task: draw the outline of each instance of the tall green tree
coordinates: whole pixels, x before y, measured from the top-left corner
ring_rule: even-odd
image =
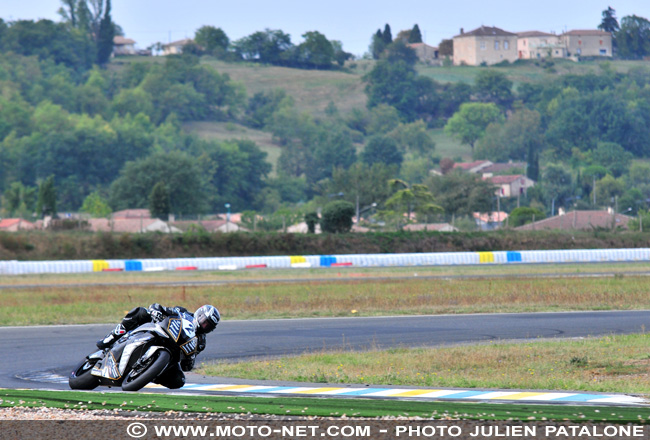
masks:
[[[620,27],[613,8],[609,7],[602,12],[602,22],[598,25],[598,29],[614,34],[620,30]]]
[[[111,16],[111,0],[105,0],[106,2],[103,16],[100,21],[97,33],[96,41],[97,45],[97,63],[100,65],[105,65],[110,59],[113,52],[114,44],[114,38],[116,34],[115,24],[113,22]]]
[[[513,84],[503,73],[493,70],[482,70],[477,75],[474,89],[477,96],[483,102],[492,102],[504,108],[509,108],[513,100],[512,88]]]
[[[418,24],[415,24],[412,29],[409,35],[408,42],[411,43],[421,43],[423,42],[422,37],[422,35],[419,27]]]
[[[618,55],[623,58],[640,59],[646,56],[650,55],[650,22],[648,19],[634,15],[624,17],[621,21],[621,26],[619,31],[615,35],[615,39],[618,50]]]
[[[171,208],[170,195],[164,182],[160,181],[154,185],[149,196],[149,210],[153,218],[158,218],[164,221],[167,221],[171,212]]]
[[[316,31],[311,31],[302,35],[305,41],[296,47],[298,63],[308,68],[319,69],[330,69],[334,61],[335,53],[334,48],[329,40],[322,34]]]
[[[112,212],[112,210],[108,204],[108,202],[102,197],[98,191],[95,191],[87,196],[84,200],[81,208],[81,212],[87,213],[94,218],[105,218],[109,217]]]
[[[57,193],[54,181],[54,177],[52,174],[42,182],[39,186],[38,198],[36,207],[38,215],[41,217],[49,216],[55,218],[57,214]]]

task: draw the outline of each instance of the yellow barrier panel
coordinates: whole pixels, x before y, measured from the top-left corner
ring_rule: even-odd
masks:
[[[107,261],[103,260],[94,260],[92,261],[93,265],[93,271],[95,272],[102,271],[109,268],[109,264]]]
[[[290,258],[290,262],[291,264],[300,263],[306,263],[306,258],[303,256],[291,256]]]
[[[494,254],[491,252],[479,252],[479,262],[482,263],[494,263]]]

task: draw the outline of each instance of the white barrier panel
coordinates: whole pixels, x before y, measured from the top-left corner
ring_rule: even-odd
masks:
[[[113,260],[104,260],[112,270],[127,270],[126,262],[141,264],[142,271],[154,271],[198,268],[196,270],[217,270],[227,267],[233,270],[249,267],[262,268],[286,268],[295,267],[322,267],[321,263],[328,266],[334,261],[336,266],[349,265],[356,267],[423,266],[450,265],[564,263],[631,262],[650,261],[650,249],[646,248],[636,249],[599,249],[510,251],[474,252],[407,253],[399,254],[348,254],[321,256],[317,255],[302,256],[304,263],[291,256],[214,257],[200,258]],[[0,261],[0,275],[25,275],[41,273],[76,273],[93,272],[95,266],[93,260],[51,261]]]

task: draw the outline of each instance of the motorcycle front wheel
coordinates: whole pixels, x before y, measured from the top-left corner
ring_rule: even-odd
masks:
[[[95,388],[99,385],[99,378],[91,374],[91,371],[99,359],[85,359],[82,363],[77,366],[71,373],[69,377],[69,385],[71,389],[86,390],[91,390]]]
[[[127,374],[122,383],[122,391],[135,391],[139,390],[155,379],[167,366],[171,357],[169,352],[165,350],[159,350],[142,364],[133,369]]]

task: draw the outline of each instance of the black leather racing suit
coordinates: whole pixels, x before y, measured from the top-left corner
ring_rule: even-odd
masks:
[[[130,331],[145,323],[161,321],[165,317],[173,315],[188,315],[190,321],[193,317],[193,314],[183,307],[178,306],[172,307],[167,307],[154,303],[147,309],[143,307],[137,307],[128,312],[121,323],[126,331]],[[172,363],[154,382],[171,389],[181,388],[185,383],[185,376],[183,371],[191,371],[194,366],[196,355],[205,349],[206,345],[206,334],[197,334],[198,343],[196,352],[190,356],[181,353],[180,365],[177,363]]]

